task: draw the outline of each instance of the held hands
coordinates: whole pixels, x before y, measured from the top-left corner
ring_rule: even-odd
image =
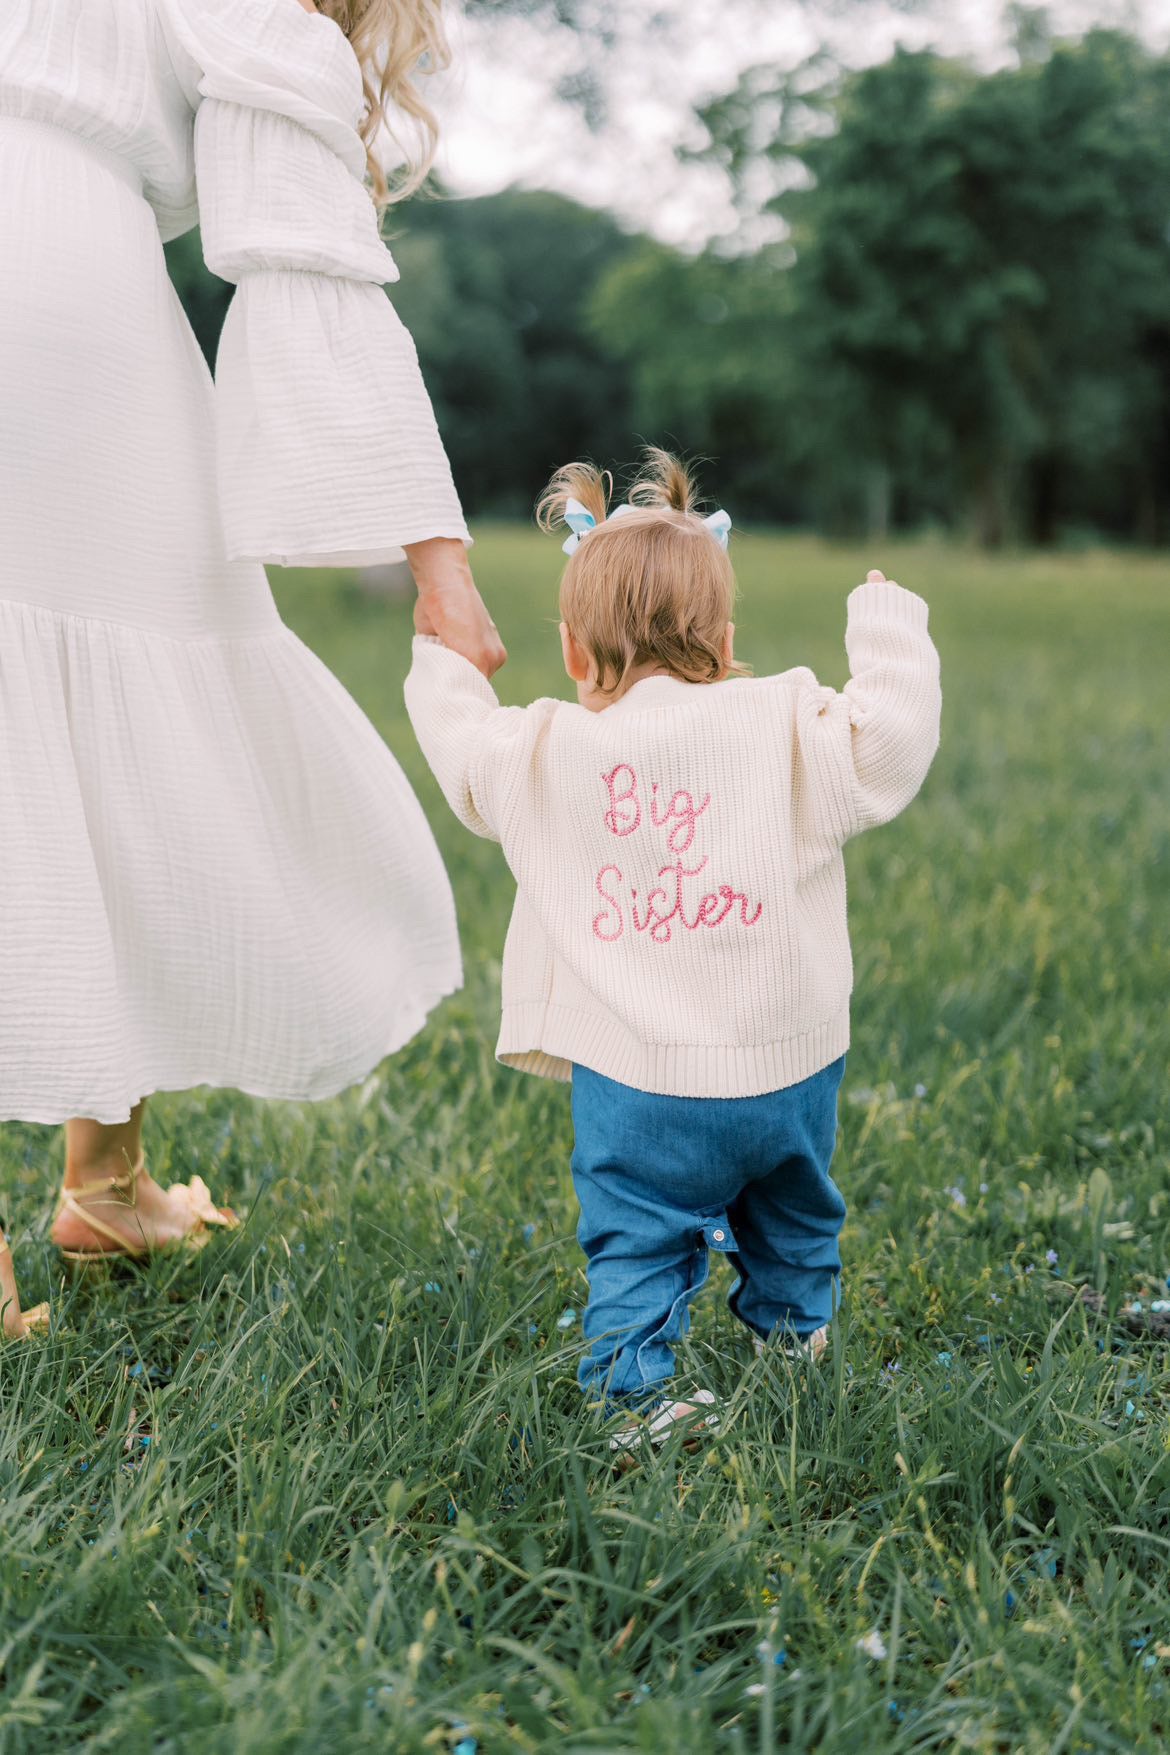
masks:
[[[454,538],[434,538],[406,546],[406,554],[419,592],[413,619],[417,633],[437,636],[443,644],[461,654],[489,679],[506,662],[506,651],[476,587],[462,541]]]
[[[872,569],[867,573],[867,583],[878,583],[887,582],[884,574],[880,570]]]

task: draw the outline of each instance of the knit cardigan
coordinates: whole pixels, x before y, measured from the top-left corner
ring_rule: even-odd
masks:
[[[503,958],[500,1060],[527,1071],[566,1080],[574,1063],[649,1092],[702,1097],[752,1096],[799,1082],[838,1058],[848,1046],[852,978],[842,847],[853,834],[895,817],[917,793],[938,744],[940,708],[939,668],[924,601],[891,582],[868,582],[849,597],[846,645],[852,676],[841,693],[820,685],[809,668],[700,686],[666,675],[647,676],[601,713],[554,698],[506,708],[473,665],[432,638],[417,637],[405,698],[419,742],[452,809],[469,829],[500,842],[518,888]]]

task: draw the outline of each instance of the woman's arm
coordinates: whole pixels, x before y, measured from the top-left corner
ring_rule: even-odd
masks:
[[[505,663],[507,653],[475,585],[464,544],[457,538],[437,537],[406,545],[405,550],[419,594],[414,617],[417,633],[437,636],[444,644],[468,660],[488,679]]]

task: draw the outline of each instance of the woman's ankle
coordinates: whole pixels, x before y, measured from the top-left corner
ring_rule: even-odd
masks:
[[[84,1184],[114,1178],[130,1180],[142,1157],[142,1128],[145,1104],[142,1100],[132,1111],[127,1121],[119,1124],[102,1124],[89,1119],[79,1118],[67,1122],[65,1132],[65,1188],[75,1189]]]
[[[72,1191],[95,1184],[129,1189],[134,1181],[133,1173],[140,1160],[132,1158],[125,1152],[112,1152],[85,1159],[72,1158],[67,1155],[62,1186]]]

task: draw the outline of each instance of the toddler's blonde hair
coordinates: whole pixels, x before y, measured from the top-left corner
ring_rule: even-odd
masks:
[[[691,470],[678,458],[657,447],[648,447],[628,498],[635,510],[607,521],[613,478],[588,462],[572,462],[557,471],[537,503],[537,522],[546,531],[563,522],[567,500],[575,497],[595,518],[597,527],[582,539],[565,569],[560,590],[560,617],[593,664],[599,689],[607,695],[621,694],[632,671],[651,664],[691,683],[711,683],[746,669],[725,659],[725,635],[734,607],[735,579],[729,556],[696,509],[697,493]]]

